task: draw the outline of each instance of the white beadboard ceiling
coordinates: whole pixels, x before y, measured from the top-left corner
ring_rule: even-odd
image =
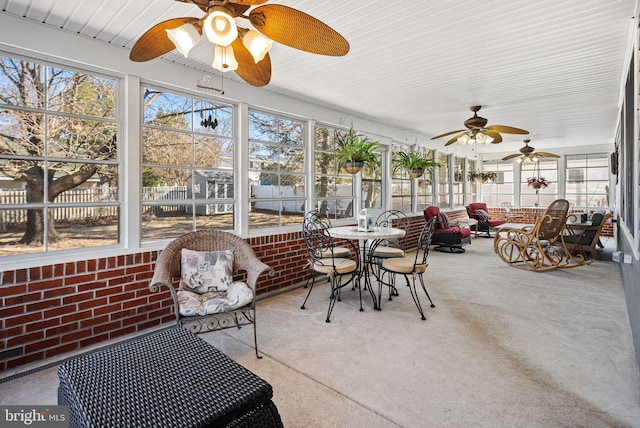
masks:
[[[625,73],[625,56],[637,0],[350,0],[275,0],[270,2],[290,6],[316,17],[338,31],[350,42],[351,50],[346,57],[326,57],[303,52],[275,43],[271,52],[272,78],[266,89],[339,110],[347,117],[360,116],[395,126],[424,139],[449,131],[463,128],[462,122],[471,116],[469,105],[483,105],[480,115],[487,118],[490,124],[509,125],[529,130],[532,143],[537,149],[608,144],[613,142],[618,115],[621,84]],[[130,49],[143,32],[162,20],[187,16],[201,17],[204,13],[194,5],[169,0],[0,0],[0,10],[5,13]],[[167,60],[211,74],[212,49],[208,42],[201,41],[187,60],[174,50],[157,61]],[[513,151],[522,146],[522,136],[504,134],[505,142],[488,150]],[[229,78],[240,79],[231,72]]]

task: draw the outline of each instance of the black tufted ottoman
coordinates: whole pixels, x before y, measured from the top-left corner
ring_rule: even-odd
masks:
[[[176,327],[153,334],[94,353],[85,355],[65,362],[57,369],[60,382],[58,393],[58,404],[69,405],[70,427],[250,427],[282,427],[280,416],[272,400],[272,386],[265,381],[183,328]]]

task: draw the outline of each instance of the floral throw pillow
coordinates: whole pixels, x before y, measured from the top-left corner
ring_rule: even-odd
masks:
[[[180,290],[190,291],[200,294],[226,291],[233,281],[233,269],[234,255],[233,250],[215,251],[206,252],[182,249],[181,258],[181,275]]]

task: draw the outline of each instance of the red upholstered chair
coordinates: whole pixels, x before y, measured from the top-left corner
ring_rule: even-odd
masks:
[[[478,221],[478,223],[476,227],[478,232],[484,232],[486,235],[486,237],[492,237],[491,232],[495,227],[506,223],[506,220],[502,219],[491,219],[488,213],[487,205],[484,203],[476,202],[470,204],[466,207],[469,217]]]
[[[471,229],[455,222],[450,222],[446,214],[440,211],[439,207],[431,206],[424,209],[424,215],[427,221],[435,217],[434,231],[431,243],[436,245],[435,250],[461,253],[466,251],[462,246],[471,243]]]

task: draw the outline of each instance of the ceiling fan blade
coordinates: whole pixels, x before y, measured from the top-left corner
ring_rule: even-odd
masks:
[[[503,140],[501,134],[495,131],[488,130],[484,130],[483,133],[493,138],[493,142],[492,140],[491,144],[497,144],[502,142]]]
[[[513,154],[502,158],[502,160],[507,160],[512,159],[523,155],[521,154]]]
[[[269,0],[230,0],[231,3],[234,3],[242,5],[258,5],[266,3]]]
[[[448,141],[447,142],[445,145],[446,146],[450,145],[456,142],[458,138],[465,134],[466,134],[467,131],[465,131],[456,135]]]
[[[297,49],[317,54],[333,56],[342,56],[347,54],[350,48],[348,41],[333,29],[317,19],[305,13],[286,6],[273,4],[258,7],[252,10],[249,17],[250,21],[255,28],[266,36],[275,41]]]
[[[148,30],[137,40],[132,49],[129,56],[132,61],[141,62],[151,60],[169,52],[175,48],[174,43],[167,37],[166,29],[173,29],[188,23],[195,24],[201,34],[201,29],[199,23],[200,19],[191,17],[185,17],[183,18],[176,18],[164,21],[154,26]]]
[[[544,152],[535,152],[537,153],[533,153],[538,156],[547,157],[560,158],[560,156],[552,153]]]
[[[270,82],[271,72],[271,64],[268,52],[263,59],[256,64],[252,55],[244,45],[240,37],[238,37],[232,44],[235,58],[238,63],[238,67],[235,71],[235,73],[252,86],[265,86]]]
[[[453,131],[438,135],[431,138],[432,140],[435,139],[450,135],[455,133],[466,132],[466,130],[457,130]]]
[[[491,125],[486,128],[486,129],[498,132],[512,134],[529,134],[529,131],[527,131],[523,129],[507,126],[499,125]]]

